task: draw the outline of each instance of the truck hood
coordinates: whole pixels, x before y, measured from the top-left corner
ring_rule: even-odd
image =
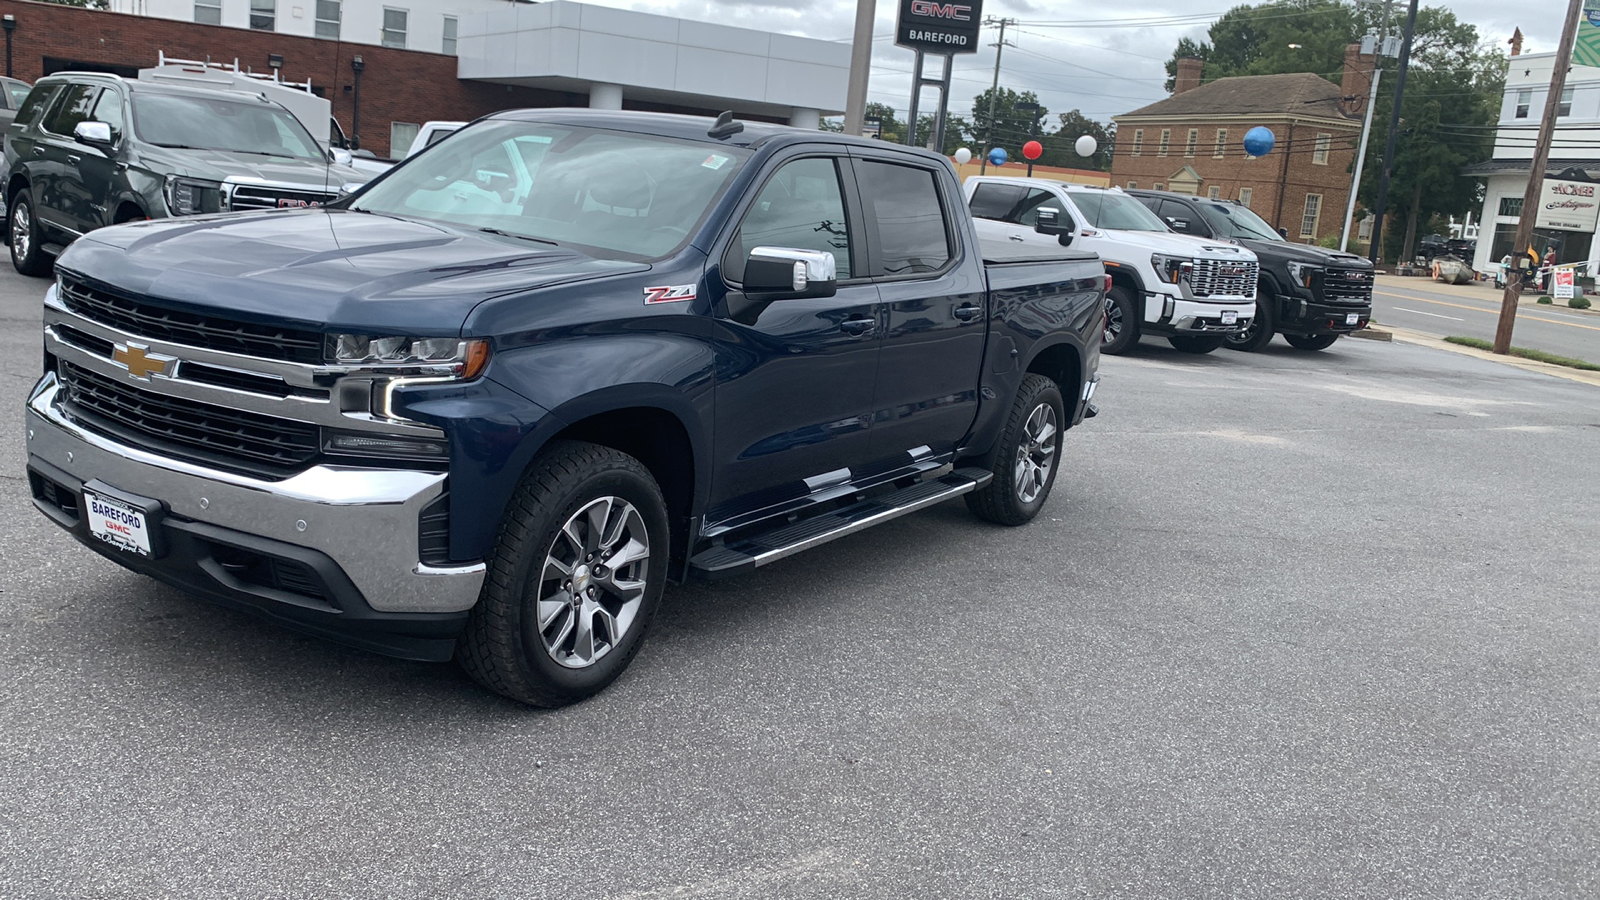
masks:
[[[235,319],[289,325],[315,331],[437,336],[458,334],[469,312],[480,302],[505,294],[648,270],[646,264],[597,259],[569,249],[362,212],[306,209],[286,211],[155,220],[95,230],[69,246],[59,259],[60,268],[124,290]]]
[[[1153,254],[1158,253],[1207,259],[1221,259],[1239,262],[1256,262],[1255,254],[1249,249],[1236,244],[1169,232],[1135,231],[1108,229],[1101,229],[1100,233],[1107,239],[1115,241],[1131,250],[1147,250]]]
[[[140,153],[140,163],[160,175],[172,174],[219,182],[229,179],[264,182],[301,187],[307,189],[336,191],[343,184],[352,182],[363,183],[375,176],[351,167],[317,161],[215,150],[185,149],[145,146]]]
[[[1371,268],[1370,260],[1357,255],[1298,243],[1271,241],[1248,240],[1239,242],[1265,258],[1285,262],[1292,261],[1347,268]]]

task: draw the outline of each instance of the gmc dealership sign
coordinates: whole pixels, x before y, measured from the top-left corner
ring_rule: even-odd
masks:
[[[982,0],[956,0],[952,2],[937,0],[900,0],[896,45],[926,53],[942,55],[977,52],[979,44]]]

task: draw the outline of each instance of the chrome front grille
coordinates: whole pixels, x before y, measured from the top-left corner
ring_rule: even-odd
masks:
[[[1322,299],[1329,302],[1355,304],[1370,304],[1373,291],[1373,269],[1345,269],[1327,268],[1323,274],[1322,281]]]
[[[337,199],[337,193],[328,191],[299,189],[276,186],[240,184],[232,189],[228,208],[235,210],[252,210],[318,207]]]
[[[1201,298],[1230,300],[1234,299],[1247,300],[1255,297],[1258,272],[1258,264],[1254,262],[1198,259],[1193,262],[1190,284],[1194,295]]]

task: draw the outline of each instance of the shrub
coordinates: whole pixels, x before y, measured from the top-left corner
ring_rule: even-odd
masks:
[[[1575,309],[1588,309],[1591,305],[1590,301],[1584,297],[1578,296],[1568,299],[1568,307]]]
[[[1548,305],[1553,305],[1553,298],[1549,296],[1540,296],[1537,300],[1537,304]]]

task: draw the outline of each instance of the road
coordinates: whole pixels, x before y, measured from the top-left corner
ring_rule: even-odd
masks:
[[[0,274],[0,636],[0,898],[870,898],[1575,897],[1600,895],[1600,477],[1600,389],[1417,346],[1345,339],[1328,351],[1184,356],[1155,341],[1104,364],[1100,417],[1066,434],[1065,469],[1043,517],[1020,530],[982,524],[955,501],[731,581],[674,587],[634,666],[602,696],[567,710],[535,712],[481,691],[449,666],[401,663],[307,638],[181,595],[81,549],[28,506],[20,405],[39,368],[38,302],[44,283]]]
[[[1381,323],[1442,337],[1460,335],[1493,341],[1500,310],[1500,293],[1482,285],[1453,287],[1425,283],[1421,279],[1380,276],[1374,292],[1374,320]],[[1520,304],[1513,339],[1514,346],[1534,349],[1600,364],[1600,317],[1553,306],[1539,306],[1527,299]]]

